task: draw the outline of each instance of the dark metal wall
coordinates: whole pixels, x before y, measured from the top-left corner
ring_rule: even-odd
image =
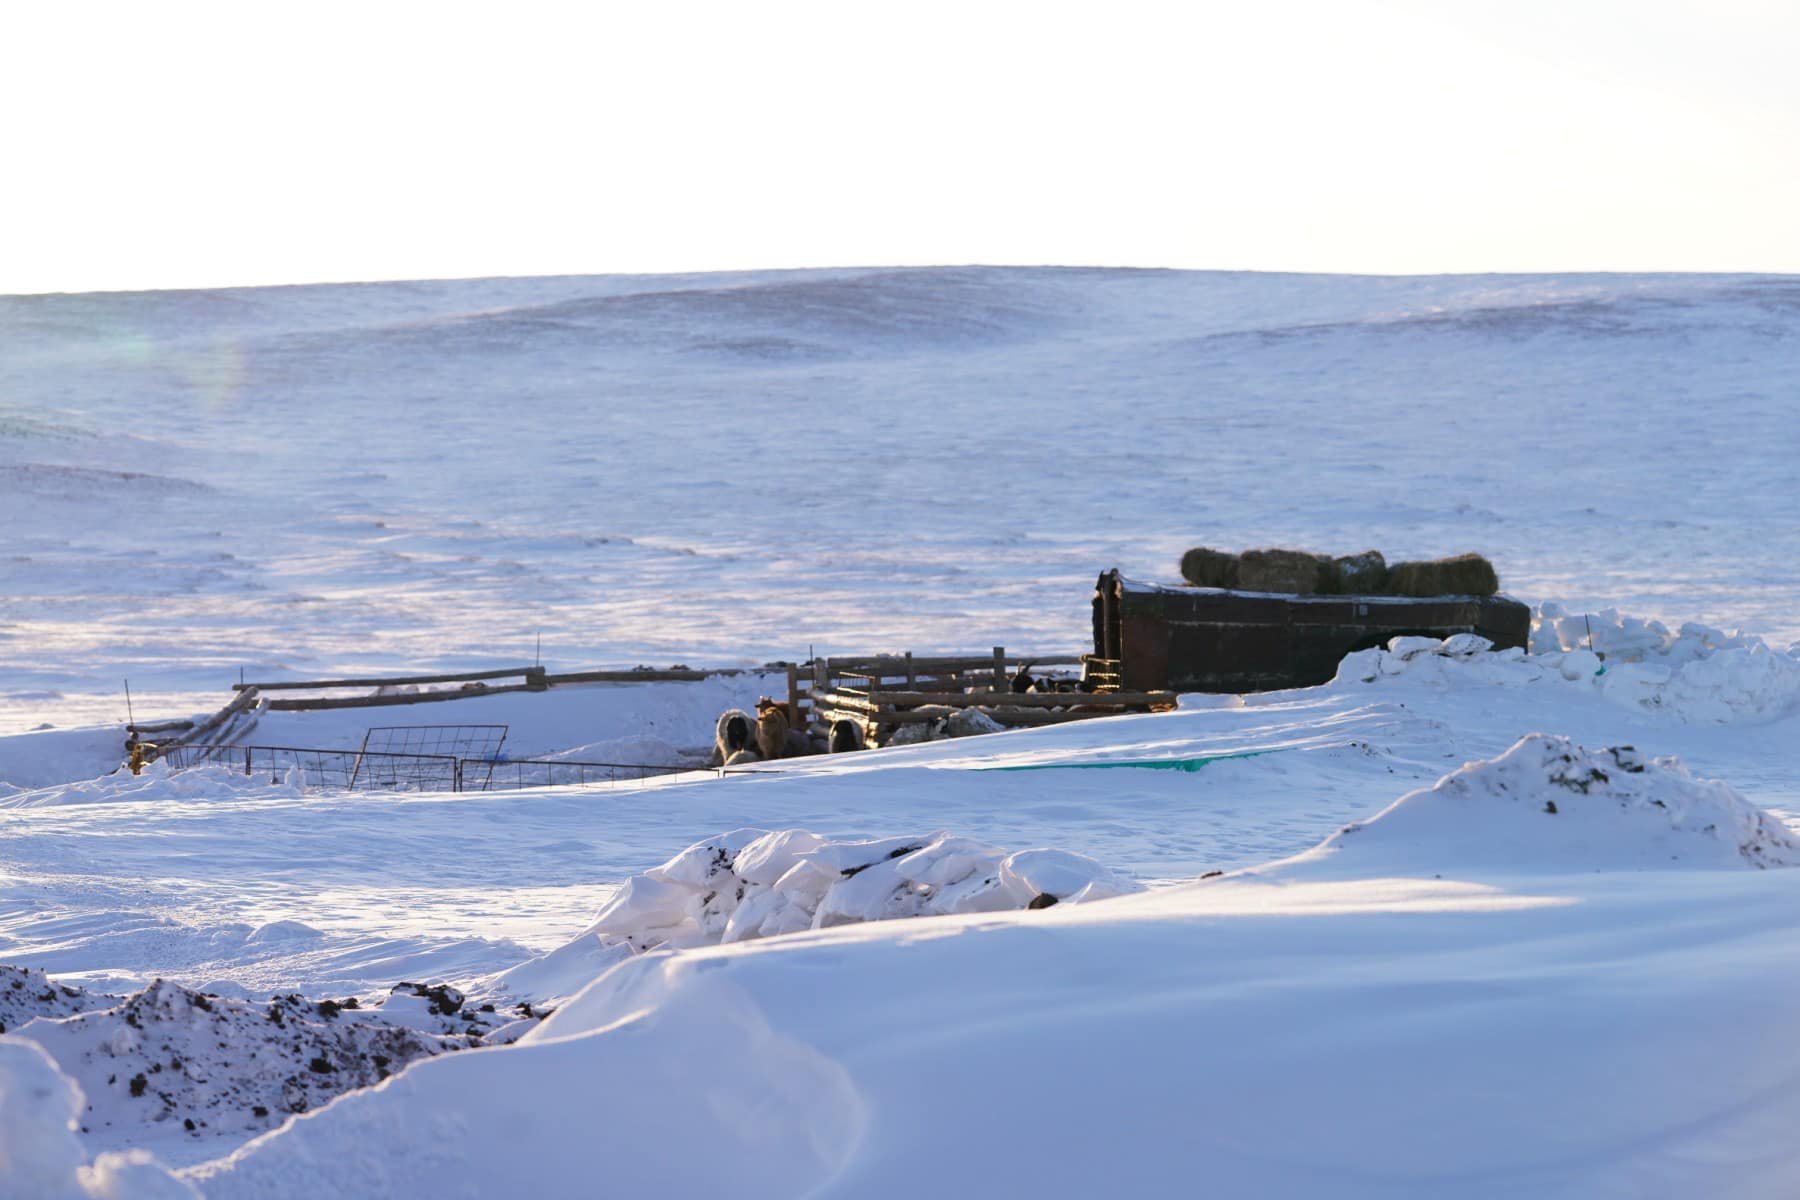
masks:
[[[1296,596],[1181,587],[1156,587],[1130,583],[1111,570],[1100,577],[1095,598],[1095,654],[1121,661],[1122,686],[1129,690],[1248,692],[1316,685],[1331,680],[1344,655],[1408,633],[1442,638],[1467,631],[1488,638],[1498,648],[1527,647],[1531,610],[1506,597],[1438,597],[1422,599],[1370,596]]]

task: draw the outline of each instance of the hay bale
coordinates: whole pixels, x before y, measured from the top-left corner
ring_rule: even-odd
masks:
[[[1388,594],[1412,597],[1429,597],[1449,595],[1486,596],[1495,594],[1500,589],[1497,574],[1491,563],[1479,554],[1470,553],[1443,559],[1396,563],[1388,572],[1387,589]]]
[[[1201,587],[1230,588],[1237,586],[1238,566],[1238,555],[1205,547],[1196,547],[1184,553],[1180,565],[1181,576],[1189,583]]]
[[[1307,552],[1272,548],[1246,551],[1238,557],[1237,586],[1240,590],[1292,594],[1315,594],[1319,589],[1321,578],[1328,572],[1332,559]]]
[[[1355,595],[1381,594],[1387,583],[1388,567],[1384,557],[1380,551],[1371,549],[1355,555],[1340,556],[1332,560],[1330,569],[1324,573],[1328,586],[1321,586],[1320,591],[1328,594]]]

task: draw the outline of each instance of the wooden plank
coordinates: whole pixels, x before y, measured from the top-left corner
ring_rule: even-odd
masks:
[[[1176,693],[1170,692],[1049,693],[945,693],[890,690],[878,693],[880,704],[894,706],[940,705],[959,708],[980,707],[985,709],[1011,707],[1041,709],[1092,706],[1131,708],[1173,707],[1177,701]],[[871,697],[846,689],[823,694],[814,701],[821,706],[829,706],[841,699],[848,704],[867,705]]]
[[[996,709],[985,712],[998,724],[1009,727],[1032,727],[1105,717],[1128,715],[1122,712],[1056,711],[1033,709]],[[942,719],[942,714],[923,713],[911,710],[870,713],[843,712],[832,714],[832,719],[846,719],[859,721],[868,727],[890,727],[913,724],[923,724]]]
[[[545,683],[550,686],[596,682],[615,683],[689,681],[701,681],[718,676],[734,676],[751,672],[744,669],[671,670],[598,670],[545,675]]]
[[[132,724],[127,726],[128,732],[141,733],[177,732],[194,728],[194,722],[190,720],[171,720],[161,722]]]
[[[204,740],[216,730],[253,708],[262,697],[254,690],[246,690],[241,692],[216,713],[197,725],[190,723],[187,729],[169,742],[158,743],[158,754],[172,748]]]
[[[474,690],[454,690],[383,696],[324,697],[288,699],[271,699],[267,706],[273,711],[315,711],[337,709],[391,706],[477,698],[515,692],[542,690],[530,684],[517,684]]]
[[[260,698],[257,690],[251,689],[241,692],[214,715],[188,731],[176,740],[180,743],[203,740],[204,736],[225,723],[233,717],[255,705]]]
[[[238,683],[231,685],[233,691],[260,690],[317,690],[342,688],[394,686],[473,681],[528,675],[539,669],[531,667],[513,668],[454,674],[420,675],[399,677],[328,680]]]
[[[993,659],[991,655],[979,657],[951,656],[910,656],[910,662],[918,673],[974,671],[992,673]],[[856,671],[883,670],[895,676],[902,675],[909,660],[908,654],[896,655],[868,656],[859,658],[837,657],[826,660],[832,674],[847,670]],[[1072,655],[1068,662],[1077,661]]]

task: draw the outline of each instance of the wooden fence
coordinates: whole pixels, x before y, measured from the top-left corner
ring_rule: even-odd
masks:
[[[201,722],[166,722],[133,726],[133,736],[168,733],[175,736],[154,738],[157,753],[182,745],[223,743],[247,737],[262,712],[339,710],[434,703],[517,692],[538,692],[565,685],[693,681],[786,669],[786,705],[793,727],[823,740],[833,719],[856,719],[872,742],[901,725],[933,719],[932,714],[912,711],[922,706],[979,707],[1004,726],[1033,726],[1159,706],[1164,694],[1012,695],[1012,672],[1004,647],[995,646],[989,654],[920,656],[914,654],[822,657],[806,663],[769,668],[596,670],[553,673],[538,665],[462,672],[347,678],[242,682],[232,685],[233,700]],[[380,688],[427,688],[429,690],[374,694]],[[268,695],[286,692],[327,693],[307,696]]]

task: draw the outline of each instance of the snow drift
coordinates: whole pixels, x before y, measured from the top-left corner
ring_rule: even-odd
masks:
[[[1107,898],[1143,889],[1083,855],[1043,848],[1008,854],[971,839],[940,833],[866,840],[830,840],[805,830],[742,829],[694,844],[660,866],[630,879],[584,933],[606,944],[625,944],[634,950],[732,942],[851,923],[922,916],[998,911]]]
[[[21,1039],[0,1036],[0,1193],[23,1200],[198,1200],[198,1193],[188,1184],[173,1177],[142,1150],[104,1153],[91,1166],[75,1132],[85,1102],[80,1088],[61,1072],[41,1047]]]
[[[1610,701],[1635,710],[1688,723],[1713,724],[1772,720],[1800,706],[1800,658],[1774,650],[1760,639],[1688,622],[1673,633],[1659,622],[1623,617],[1611,609],[1596,615],[1569,616],[1555,604],[1545,604],[1532,636],[1532,654],[1513,648],[1495,652],[1487,640],[1468,633],[1442,640],[1426,637],[1395,637],[1387,645],[1347,655],[1341,664],[1335,681],[1372,683],[1404,674],[1415,682],[1477,682],[1511,686],[1558,681],[1595,690]]]
[[[860,1143],[864,1105],[841,1065],[767,1023],[754,1000],[730,982],[702,981],[701,985],[596,1026],[563,1026],[555,1037],[418,1064],[377,1089],[355,1093],[192,1173],[210,1200],[312,1200],[320,1196],[514,1196],[531,1195],[704,1196],[724,1192],[745,1197],[803,1195],[838,1172]]]
[[[151,1131],[198,1139],[248,1136],[277,1126],[291,1114],[309,1111],[348,1091],[374,1085],[415,1060],[478,1045],[506,1044],[537,1022],[496,1011],[494,1005],[465,1008],[460,992],[442,985],[401,984],[379,1005],[361,1006],[355,999],[311,1001],[297,995],[273,996],[266,1005],[199,992],[161,980],[129,997],[112,996],[49,982],[38,972],[0,965],[0,1008],[10,1032],[42,1046],[79,1085],[85,1099],[81,1115],[84,1130],[103,1143],[139,1140]]]
[[[1567,738],[1538,733],[1524,737],[1498,758],[1466,764],[1429,787],[1407,794],[1367,822],[1350,825],[1289,864],[1325,865],[1336,878],[1474,871],[1516,875],[1657,868],[1710,869],[1786,867],[1800,864],[1800,838],[1724,782],[1695,778],[1676,758],[1647,758],[1630,746],[1586,750]]]
[[[51,981],[43,971],[0,963],[0,1034],[15,1031],[28,1021],[41,1017],[58,1018],[112,1005],[118,998],[96,994],[77,987]]]
[[[587,940],[664,919],[662,951],[630,956],[590,984],[513,1049],[434,1058],[189,1173],[216,1200],[344,1193],[378,1196],[582,1191],[600,1181],[620,1195],[710,1193],[726,1167],[734,1195],[916,1195],[921,1171],[943,1171],[970,1195],[1159,1194],[1201,1178],[1218,1194],[1368,1197],[1665,1194],[1789,1194],[1800,1159],[1743,1145],[1741,1130],[1780,1131],[1794,1120],[1793,1053],[1720,1054],[1719,1030],[1757,1029],[1783,1011],[1785,988],[1766,986],[1793,941],[1791,873],[1721,870],[1800,862],[1800,844],[1730,789],[1621,747],[1587,752],[1560,738],[1531,735],[1494,759],[1469,765],[1279,868],[1100,904],[945,923],[930,937],[882,921],[801,938],[667,950],[735,917],[706,907],[723,889],[800,872],[833,876],[814,910],[881,914],[920,877],[964,879],[960,838],[829,842],[803,831],[742,831],[699,843],[637,879],[654,883],[606,910]],[[1557,877],[1559,893],[1596,881],[1576,907],[1428,878],[1401,894],[1368,883],[1452,866]],[[1069,889],[1089,874],[1060,859],[1020,871],[1031,885]],[[886,865],[888,884],[828,906],[825,895]],[[1708,868],[1632,889],[1629,876],[1648,864]]]
[[[266,799],[292,799],[305,795],[304,771],[297,767],[287,768],[272,776],[267,770],[248,775],[239,767],[223,764],[209,764],[177,771],[164,760],[148,763],[137,776],[122,768],[90,780],[22,791],[0,797],[0,807],[31,808],[97,803],[170,800],[240,799],[247,796]]]
[[[694,843],[661,865],[629,878],[584,931],[564,946],[496,975],[493,986],[503,994],[532,1002],[571,995],[613,965],[643,951],[732,943],[813,929],[892,919],[1039,908],[1141,892],[1144,886],[1083,855],[1049,848],[1006,853],[973,839],[941,833],[862,840],[832,840],[803,829],[768,831],[748,827]]]

